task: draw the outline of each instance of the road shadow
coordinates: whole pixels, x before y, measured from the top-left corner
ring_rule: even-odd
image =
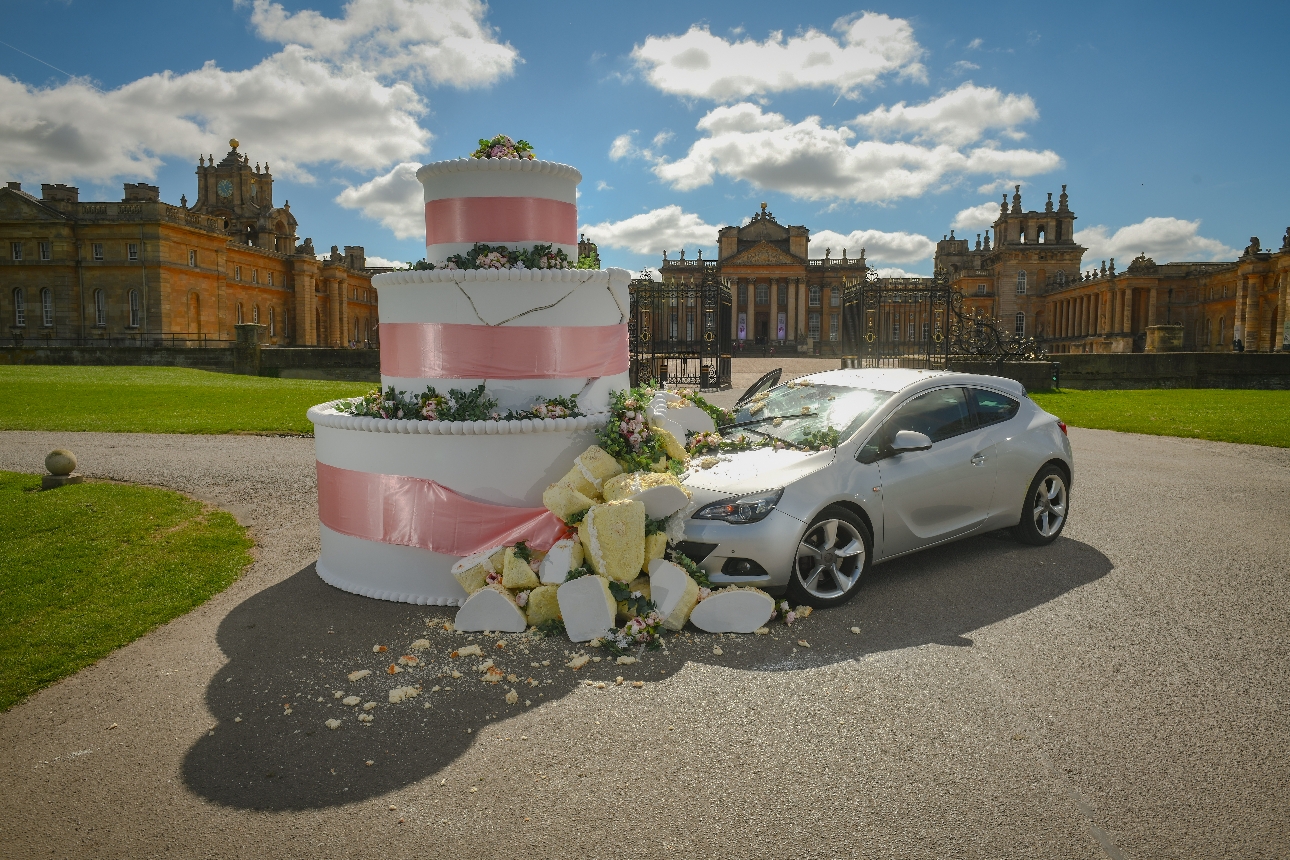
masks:
[[[856,598],[844,606],[817,612],[791,628],[773,624],[771,635],[721,638],[701,633],[668,636],[666,651],[646,652],[638,665],[617,665],[600,649],[584,649],[604,659],[575,671],[565,667],[568,652],[582,650],[566,640],[525,635],[485,636],[443,631],[456,609],[392,603],[347,594],[322,583],[311,566],[238,605],[221,623],[217,639],[229,662],[207,687],[207,704],[219,723],[190,748],[183,765],[184,781],[193,792],[214,802],[241,809],[274,810],[318,809],[364,800],[430,777],[470,748],[479,728],[564,696],[588,680],[614,683],[617,676],[651,683],[671,676],[691,661],[753,671],[794,671],[925,644],[971,647],[971,632],[1030,610],[1106,575],[1113,565],[1090,545],[1063,538],[1042,548],[1027,547],[997,534],[981,536],[878,566]],[[482,657],[450,659],[449,651],[474,643],[516,682],[482,683],[476,668]],[[384,669],[420,637],[430,640],[421,665],[392,676]],[[370,724],[358,722],[361,707],[346,707],[335,692],[376,703]],[[422,695],[398,704],[388,704],[388,691],[402,685],[422,685]],[[373,674],[355,682],[347,681],[347,673],[367,667]],[[504,696],[513,687],[520,698],[508,705]],[[342,719],[341,729],[327,729],[327,719]],[[387,653],[372,653],[378,643],[391,648]]]

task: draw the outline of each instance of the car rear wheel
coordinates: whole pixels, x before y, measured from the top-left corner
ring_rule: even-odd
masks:
[[[1066,523],[1069,510],[1069,495],[1066,476],[1059,467],[1048,465],[1037,474],[1029,489],[1023,508],[1020,523],[1013,530],[1017,540],[1033,545],[1044,545],[1052,542],[1060,535]]]
[[[851,510],[835,505],[824,509],[807,528],[798,546],[788,588],[788,599],[815,607],[835,606],[847,601],[855,594],[869,565],[873,537],[867,525]]]

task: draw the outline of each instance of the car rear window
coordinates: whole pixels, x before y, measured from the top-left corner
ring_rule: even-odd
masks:
[[[980,389],[970,389],[973,403],[979,425],[984,426],[1009,420],[1017,414],[1019,407],[1019,401],[996,392]]]

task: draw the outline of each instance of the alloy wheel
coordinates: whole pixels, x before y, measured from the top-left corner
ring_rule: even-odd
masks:
[[[1046,538],[1056,535],[1061,529],[1065,519],[1067,510],[1067,493],[1065,483],[1059,475],[1049,474],[1038,484],[1032,504],[1032,512],[1035,528],[1039,535]]]
[[[864,570],[865,560],[865,545],[862,537],[852,524],[840,519],[825,519],[816,523],[807,531],[799,545],[795,561],[795,574],[802,588],[812,596],[821,599],[837,598],[850,591]]]

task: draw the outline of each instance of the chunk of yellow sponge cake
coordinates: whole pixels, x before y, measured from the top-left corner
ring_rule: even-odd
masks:
[[[656,559],[661,559],[665,557],[667,546],[667,537],[665,533],[660,532],[652,535],[647,535],[645,539],[645,556],[642,568],[643,571],[648,571],[648,567],[650,562]]]
[[[497,547],[461,559],[453,565],[451,572],[469,596],[487,584],[487,575],[491,573],[501,573],[506,547]]]
[[[652,428],[652,432],[658,436],[664,450],[668,457],[679,460],[683,462],[687,462],[689,458],[687,453],[683,445],[674,435],[664,428]]]
[[[644,504],[633,500],[622,500],[593,506],[578,525],[579,536],[587,559],[596,573],[621,582],[629,582],[638,575],[644,562],[645,541],[644,532],[646,515]]]
[[[588,509],[595,503],[595,499],[586,495],[579,490],[564,482],[569,476],[561,481],[548,486],[541,496],[544,506],[562,520],[567,523],[572,516]],[[581,481],[581,476],[579,472],[576,476]],[[571,474],[577,473],[575,468]]]
[[[609,501],[631,498],[642,502],[646,507],[647,517],[655,519],[664,518],[683,508],[689,503],[691,495],[671,472],[638,472],[619,475],[605,481],[603,490],[604,500]]]
[[[651,591],[649,579],[646,575],[639,576],[627,585],[630,593],[640,592],[641,596],[647,599],[651,598]],[[619,601],[617,604],[617,613],[620,618],[625,621],[635,617],[637,613],[633,612],[629,609],[627,601]]]
[[[539,578],[528,561],[516,554],[515,547],[507,547],[505,551],[502,584],[506,589],[527,589],[534,588],[540,584]]]
[[[528,602],[525,608],[528,621],[531,625],[538,626],[551,620],[557,619],[561,617],[557,591],[560,586],[554,585],[542,585],[530,591]]]
[[[598,446],[592,445],[575,460],[575,467],[586,481],[593,485],[599,495],[605,480],[622,473],[623,469],[614,458]]]
[[[681,631],[697,603],[699,588],[696,582],[680,567],[672,562],[659,559],[651,562],[649,568],[652,598],[664,620],[663,624],[668,630]]]

